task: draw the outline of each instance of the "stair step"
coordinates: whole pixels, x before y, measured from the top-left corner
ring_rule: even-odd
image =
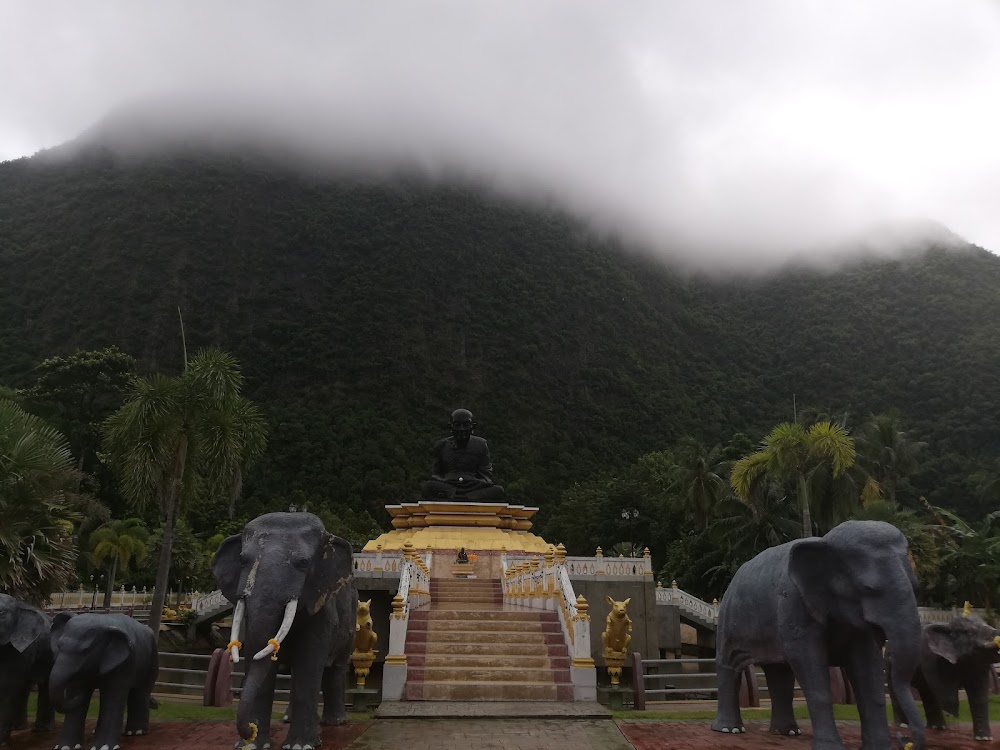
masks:
[[[458,681],[446,682],[407,682],[404,688],[404,700],[514,701],[555,701],[573,701],[573,686],[569,684],[541,684],[521,681],[499,682],[494,681],[487,684],[473,684]]]
[[[410,613],[411,622],[419,620],[432,622],[454,620],[478,621],[537,622],[559,622],[558,616],[553,612],[530,611],[495,610],[476,610],[442,609],[435,604],[431,610],[416,610]]]
[[[493,632],[506,631],[543,632],[562,633],[559,622],[548,622],[516,620],[490,620],[488,626]],[[478,621],[472,621],[464,619],[447,620],[441,619],[413,621],[409,627],[426,630],[433,632],[458,631],[469,631],[475,628]]]
[[[481,643],[427,642],[420,645],[423,650],[416,650],[417,643],[407,643],[407,653],[424,654],[428,656],[437,655],[498,655],[521,656],[539,656],[560,657],[568,654],[568,650],[563,642],[550,644],[540,643]],[[409,646],[415,647],[412,651]]]
[[[543,684],[570,683],[569,669],[535,669],[527,670],[516,668],[437,667],[408,667],[407,678],[417,682],[467,682],[481,684],[490,684],[498,681],[503,682],[522,681]]]
[[[439,653],[435,654],[409,654],[407,660],[408,667],[435,669],[518,669],[524,674],[533,674],[537,670],[569,670],[571,660],[569,656],[529,655],[491,654],[452,654]]]
[[[414,642],[465,643],[502,643],[523,644],[534,643],[540,644],[555,643],[563,643],[563,637],[561,633],[514,631],[485,632],[481,631],[430,631],[412,628],[408,628],[407,635],[407,644]]]

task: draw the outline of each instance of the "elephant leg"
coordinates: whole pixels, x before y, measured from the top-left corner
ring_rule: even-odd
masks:
[[[332,665],[326,668],[323,673],[323,692],[324,704],[322,721],[323,725],[340,725],[346,723],[348,719],[346,707],[346,691],[349,663],[349,652],[343,652],[336,656]]]
[[[38,692],[35,724],[33,730],[38,733],[42,733],[52,731],[55,725],[55,714],[49,694],[47,681],[38,684]]]
[[[115,750],[120,747],[122,730],[129,690],[126,686],[106,683],[100,686],[100,707],[95,738],[92,750]]]
[[[93,693],[93,687],[81,688],[79,695],[73,697],[73,705],[66,710],[63,724],[63,728],[58,746],[62,750],[81,750],[84,738],[85,724]]]
[[[989,674],[987,669],[993,669],[992,664],[986,669],[981,669],[967,678],[964,685],[967,695],[973,720],[973,734],[975,740],[984,741],[990,741],[992,736],[989,718]]]
[[[936,730],[943,730],[947,728],[947,724],[941,703],[934,692],[930,687],[922,673],[918,673],[914,681],[914,686],[917,690],[922,702],[928,728]]]
[[[150,691],[144,687],[138,687],[130,689],[127,699],[127,716],[125,731],[126,736],[149,734],[149,725],[151,701]]]
[[[767,664],[762,666],[766,678],[769,696],[771,700],[771,719],[769,731],[773,734],[788,736],[797,736],[801,733],[793,714],[794,675],[790,667],[786,664]]]
[[[801,687],[806,700],[813,731],[813,750],[845,750],[837,731],[832,708],[832,695],[828,663],[824,645],[821,638],[811,638],[808,643],[800,643],[800,653],[790,659],[790,665]]]
[[[739,703],[740,680],[742,675],[742,669],[735,669],[718,665],[717,670],[718,702],[716,716],[711,726],[712,730],[725,733],[742,733],[746,731],[740,714]]]
[[[0,679],[0,695],[14,696],[14,699],[0,700],[0,746],[8,746],[11,730],[16,727],[17,713],[20,708],[20,693],[21,689],[17,682],[9,679]]]
[[[323,666],[322,660],[316,658],[316,654],[321,652],[322,638],[309,638],[297,641],[295,653],[292,655],[290,700],[288,713],[290,718],[289,730],[283,748],[287,750],[291,748],[316,748],[320,743],[320,734],[318,716],[318,708]]]
[[[12,728],[15,730],[23,730],[28,728],[28,701],[31,690],[31,686],[30,682],[26,681],[12,693],[15,695],[14,704],[14,710],[12,718]]]
[[[862,737],[862,750],[878,750],[889,746],[889,732],[885,701],[885,685],[883,679],[883,663],[880,650],[872,637],[859,636],[849,652],[847,668],[851,683],[854,688],[861,725]]]

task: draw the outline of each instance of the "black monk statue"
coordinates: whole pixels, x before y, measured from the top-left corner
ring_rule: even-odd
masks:
[[[451,415],[450,424],[452,435],[438,441],[432,450],[433,461],[431,479],[423,484],[422,493],[424,498],[453,500],[460,499],[476,502],[502,502],[505,498],[504,489],[494,483],[492,475],[493,468],[488,444],[485,439],[472,435],[475,424],[472,413],[465,409],[457,409]]]

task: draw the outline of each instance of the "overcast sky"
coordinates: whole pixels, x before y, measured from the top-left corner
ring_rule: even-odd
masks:
[[[148,138],[152,122],[168,131],[260,134],[328,158],[418,162],[430,170],[459,169],[517,194],[554,196],[584,217],[627,231],[655,249],[704,265],[768,263],[849,240],[859,233],[915,220],[937,221],[977,244],[1000,250],[1000,0],[628,0],[546,0],[350,2],[132,2],[12,0],[0,4],[0,159],[17,158],[74,138],[113,112],[130,111],[115,126],[120,137]]]

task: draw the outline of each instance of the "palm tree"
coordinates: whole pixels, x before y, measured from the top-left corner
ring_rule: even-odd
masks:
[[[672,489],[677,492],[682,506],[701,522],[705,522],[712,514],[715,508],[726,496],[728,492],[727,478],[733,462],[724,460],[722,445],[716,445],[707,451],[699,442],[690,438],[684,438],[679,446],[677,463],[674,467]]]
[[[69,445],[63,435],[37,417],[27,413],[12,401],[4,400],[0,402],[0,590],[21,599],[41,604],[72,575],[76,553],[72,542],[73,524],[78,518],[74,505],[80,478],[74,467]]]
[[[934,507],[933,511],[951,524],[944,527],[953,535],[954,543],[944,553],[941,558],[942,567],[949,571],[955,580],[957,600],[966,599],[980,603],[988,609],[995,603],[1000,595],[1000,511],[991,512],[976,526],[971,525],[955,514],[939,507]]]
[[[776,481],[783,486],[793,485],[797,504],[801,511],[803,537],[811,536],[813,531],[811,505],[821,497],[828,501],[827,507],[838,497],[842,504],[851,494],[844,490],[844,484],[834,484],[855,464],[855,443],[842,425],[827,421],[815,423],[807,429],[796,423],[782,423],[775,427],[765,438],[760,450],[737,461],[732,468],[730,483],[737,497],[747,503],[761,482]]]
[[[858,461],[870,477],[877,481],[888,501],[895,503],[898,486],[918,467],[918,458],[921,451],[926,447],[926,443],[911,440],[908,435],[900,429],[899,416],[893,412],[888,414],[874,415],[862,426],[857,442]]]
[[[237,361],[229,354],[218,350],[205,350],[190,360],[180,376],[170,377],[158,374],[134,381],[127,402],[105,422],[104,445],[108,460],[118,477],[123,494],[139,512],[155,504],[159,512],[163,532],[149,626],[158,633],[169,580],[174,530],[185,501],[203,490],[218,496],[231,497],[241,478],[241,472],[264,452],[266,427],[258,409],[241,394],[243,381]]]
[[[136,517],[123,520],[114,520],[105,524],[93,532],[89,538],[94,564],[98,566],[108,563],[108,582],[103,605],[105,609],[110,608],[117,570],[120,565],[123,570],[127,568],[133,560],[140,562],[146,557],[149,534],[142,520]]]

